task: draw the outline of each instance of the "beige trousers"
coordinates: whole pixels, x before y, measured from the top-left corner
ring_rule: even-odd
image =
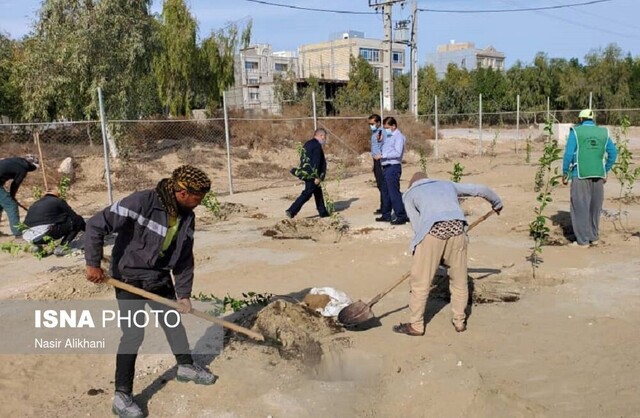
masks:
[[[453,314],[453,322],[457,325],[462,325],[466,318],[465,310],[468,302],[467,261],[467,245],[468,239],[466,233],[444,240],[442,240],[428,234],[423,241],[416,247],[411,272],[410,286],[411,290],[409,303],[410,315],[410,322],[413,328],[418,331],[424,330],[424,317],[426,305],[433,278],[441,261],[447,266],[450,279],[451,305]]]

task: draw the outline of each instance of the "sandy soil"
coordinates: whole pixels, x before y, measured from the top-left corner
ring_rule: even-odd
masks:
[[[445,158],[427,163],[430,176],[448,179],[454,160],[463,163],[467,174],[462,181],[488,184],[501,195],[506,206],[501,216],[492,216],[470,233],[469,268],[475,295],[466,333],[457,334],[452,327],[445,292],[434,292],[428,303],[426,335],[417,338],[394,334],[390,326],[407,319],[408,284],[403,283],[373,307],[381,326],[359,331],[343,330],[313,334],[322,351],[313,362],[285,355],[272,344],[255,343],[246,338],[230,334],[223,349],[208,366],[220,377],[214,387],[175,382],[171,355],[141,355],[138,360],[135,393],[149,416],[166,417],[567,417],[640,417],[639,379],[640,348],[640,207],[636,202],[625,205],[624,230],[607,216],[602,218],[600,247],[584,249],[567,246],[569,188],[556,189],[548,214],[559,223],[551,227],[555,245],[545,247],[534,279],[528,257],[533,242],[528,238],[528,224],[533,218],[535,160],[541,155],[538,143],[529,164],[522,153],[515,155],[512,141],[499,139],[489,156],[473,157],[476,143],[466,139],[444,139],[438,143]],[[294,179],[257,179],[246,188],[253,190],[219,198],[230,205],[225,221],[213,219],[199,207],[201,218],[196,234],[196,277],[194,292],[239,298],[248,291],[301,298],[310,287],[330,286],[345,292],[354,300],[368,300],[402,275],[410,266],[409,244],[411,227],[375,223],[373,213],[378,198],[367,161],[356,175],[328,184],[341,218],[338,224],[317,217],[311,201],[294,222],[284,219],[284,210],[301,189]],[[0,356],[0,416],[56,417],[111,416],[114,355],[24,355],[4,354]],[[105,286],[96,287],[84,281],[81,256],[36,260],[29,254],[13,256],[1,252],[0,299],[113,299],[113,291]],[[72,204],[87,216],[102,205],[103,194],[75,192]],[[610,214],[618,211],[619,184],[612,178],[607,184],[605,208]],[[482,199],[468,199],[463,203],[470,222],[491,208]],[[419,165],[415,155],[408,155],[401,189]],[[502,295],[516,295],[514,302],[494,302]],[[219,170],[216,184],[224,185],[224,169]],[[638,155],[640,134],[631,140]],[[265,332],[278,314],[260,328]]]

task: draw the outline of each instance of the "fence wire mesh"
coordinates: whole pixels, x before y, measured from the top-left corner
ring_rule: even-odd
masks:
[[[366,121],[369,115],[346,117],[282,117],[246,118],[233,113],[226,123],[224,118],[178,120],[141,120],[107,121],[105,134],[112,152],[110,175],[116,196],[135,190],[154,186],[159,178],[166,177],[177,165],[190,164],[202,167],[213,177],[215,191],[228,193],[228,155],[231,161],[231,172],[235,190],[240,191],[283,184],[293,180],[288,171],[297,164],[296,144],[312,138],[314,126],[325,128],[329,134],[326,150],[330,164],[340,164],[343,176],[369,170],[370,137]],[[0,124],[0,157],[40,153],[33,133],[38,132],[48,183],[56,184],[62,175],[56,169],[65,158],[73,157],[76,181],[84,179],[83,190],[75,193],[94,192],[106,193],[107,186],[103,150],[103,137],[100,121],[16,124]],[[547,111],[507,111],[482,114],[482,126],[479,113],[450,115],[438,114],[438,140],[459,139],[469,140],[468,154],[472,155],[489,148],[494,141],[524,142],[542,137]],[[400,129],[407,138],[407,150],[429,157],[435,156],[436,120],[434,113],[417,117],[410,115],[394,115]],[[556,123],[576,122],[578,111],[549,111],[551,118]],[[640,119],[640,109],[606,109],[609,118],[616,113],[618,120],[625,116],[632,121]],[[31,174],[25,187],[34,187],[43,181]],[[229,133],[229,149],[225,148],[227,129]],[[606,110],[595,110],[597,119]]]

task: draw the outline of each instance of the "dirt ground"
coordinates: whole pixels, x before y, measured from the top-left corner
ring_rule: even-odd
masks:
[[[136,400],[153,417],[474,417],[639,417],[640,357],[640,207],[636,201],[623,206],[622,226],[611,217],[618,211],[619,184],[611,175],[607,183],[600,246],[586,249],[570,247],[569,189],[560,185],[547,212],[556,222],[551,231],[554,245],[546,246],[534,280],[528,256],[532,246],[528,226],[535,206],[534,177],[542,145],[536,144],[529,164],[522,147],[517,155],[510,139],[482,143],[486,155],[475,157],[476,144],[473,140],[448,138],[438,141],[442,159],[427,161],[430,177],[447,179],[455,161],[465,166],[463,182],[488,184],[504,199],[503,214],[489,218],[470,233],[469,274],[474,296],[467,332],[457,334],[451,325],[446,291],[434,291],[427,305],[427,332],[422,338],[393,334],[391,326],[407,319],[408,283],[403,283],[373,307],[381,324],[365,330],[339,330],[327,324],[291,319],[305,315],[283,305],[300,300],[310,288],[326,286],[341,290],[354,299],[368,301],[407,271],[411,263],[408,247],[412,232],[409,225],[393,226],[373,221],[378,198],[367,157],[353,175],[328,184],[340,218],[319,220],[311,201],[292,222],[284,217],[284,211],[302,188],[293,177],[245,179],[241,189],[252,190],[219,197],[227,206],[226,220],[216,220],[199,208],[200,221],[196,226],[196,278],[193,292],[238,298],[248,292],[275,294],[279,304],[269,317],[255,322],[261,332],[284,333],[284,325],[273,326],[278,320],[289,323],[288,333],[305,332],[306,356],[284,355],[283,348],[228,333],[223,350],[207,365],[220,379],[212,387],[176,382],[172,355],[142,355],[138,358],[135,387]],[[1,354],[0,359],[0,416],[55,417],[110,416],[115,357],[107,354]],[[84,281],[82,255],[37,260],[28,254],[12,255],[1,253],[0,299],[112,299],[114,291],[105,285],[95,286]],[[71,205],[88,217],[105,204],[104,192],[87,187],[94,165],[83,166],[83,175],[73,187]],[[470,222],[491,208],[483,199],[470,197],[463,204]],[[409,177],[420,167],[415,154],[407,155],[400,186],[405,191]],[[210,171],[219,190],[225,190],[226,172],[224,167]],[[640,157],[640,130],[631,133],[632,150]],[[240,312],[227,317],[249,326]],[[293,159],[273,156],[286,169]],[[8,227],[3,218],[0,228],[5,234]],[[163,164],[169,170],[174,160]]]

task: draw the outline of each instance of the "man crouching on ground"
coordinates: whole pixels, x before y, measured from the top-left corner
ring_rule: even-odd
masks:
[[[193,209],[199,205],[210,188],[210,181],[204,172],[186,164],[174,170],[171,177],[161,180],[155,189],[136,192],[98,213],[87,222],[85,243],[86,277],[90,282],[99,283],[106,279],[100,266],[103,253],[104,236],[117,232],[117,237],[112,251],[111,276],[131,285],[176,301],[182,306],[181,313],[188,313],[192,309],[190,299],[192,289],[194,268],[193,248],[195,219]],[[133,400],[133,385],[137,352],[144,339],[144,328],[126,325],[126,321],[121,321],[122,334],[116,358],[115,389],[112,411],[122,417],[144,417],[143,412]],[[165,334],[178,363],[177,380],[182,381],[193,381],[198,384],[213,384],[217,378],[213,374],[193,363],[186,332],[182,323],[172,329],[162,322]],[[146,299],[120,289],[115,289],[121,315],[126,316],[131,308],[127,301]],[[166,310],[170,309],[149,301],[153,309]],[[171,276],[172,272],[175,280],[175,286]]]
[[[432,280],[441,262],[447,266],[450,278],[451,304],[453,314],[452,323],[457,332],[466,331],[466,309],[468,301],[467,250],[466,219],[458,201],[458,196],[481,196],[491,204],[493,209],[498,215],[504,206],[497,194],[486,186],[473,184],[463,184],[440,180],[429,179],[425,173],[417,172],[412,178],[408,189],[403,196],[404,205],[415,235],[411,243],[413,258],[410,285],[411,291],[409,303],[410,315],[409,322],[393,326],[393,332],[416,336],[424,335],[424,315]]]

